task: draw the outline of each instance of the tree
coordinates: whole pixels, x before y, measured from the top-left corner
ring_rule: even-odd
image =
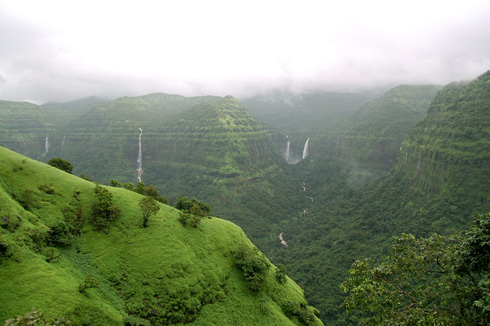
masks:
[[[202,217],[210,215],[211,211],[210,205],[196,199],[197,198],[179,197],[175,207],[183,212],[198,216],[202,216]]]
[[[150,217],[157,214],[156,213],[161,209],[157,203],[152,196],[145,196],[140,200],[139,205],[141,209],[143,216],[143,227],[147,228],[148,222]]]
[[[443,236],[435,234],[428,238],[417,238],[407,233],[395,239],[395,243],[392,247],[393,254],[378,266],[372,268],[369,258],[355,262],[346,281],[342,283],[341,288],[348,295],[343,305],[349,312],[360,311],[364,316],[363,323],[367,325],[410,325],[414,324],[433,325],[487,325],[490,321],[490,214],[475,216],[475,223],[469,230],[457,235]]]
[[[71,174],[73,169],[73,168],[72,164],[68,161],[60,158],[53,158],[48,161],[48,164],[54,167]]]
[[[113,205],[113,197],[111,193],[106,189],[97,184],[94,190],[98,201],[92,205],[92,223],[96,229],[100,230],[107,227],[111,221],[116,219],[120,213],[120,209]]]

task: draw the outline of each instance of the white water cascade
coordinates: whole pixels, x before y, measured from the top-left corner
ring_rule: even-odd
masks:
[[[309,142],[310,138],[309,137],[305,143],[303,153],[302,159],[304,160],[308,155],[309,153]]]
[[[140,182],[141,182],[141,176],[143,171],[142,168],[142,149],[141,142],[142,134],[142,130],[143,129],[139,128],[139,148],[137,162],[137,181]]]
[[[45,140],[45,151],[42,155],[41,157],[43,158],[48,152],[49,148],[49,139],[48,141],[49,136],[47,136]]]
[[[290,161],[289,160],[290,154],[290,141],[288,136],[287,135],[287,140],[286,155],[286,162]]]
[[[64,145],[66,137],[66,135],[64,135],[63,138],[61,145],[61,152],[63,152]]]
[[[283,237],[283,233],[281,232],[278,237],[279,237],[280,240],[282,245],[286,247],[288,246],[287,242],[285,241]]]

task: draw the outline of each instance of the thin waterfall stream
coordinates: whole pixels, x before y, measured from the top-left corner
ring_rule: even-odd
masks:
[[[141,182],[141,176],[143,172],[142,167],[142,130],[143,129],[139,128],[139,139],[138,143],[139,147],[138,153],[137,164],[137,181],[140,182]]]

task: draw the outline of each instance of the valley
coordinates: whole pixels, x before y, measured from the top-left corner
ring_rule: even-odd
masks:
[[[367,257],[379,260],[389,251],[393,236],[409,233],[419,236],[457,233],[470,225],[472,212],[485,213],[490,211],[490,71],[470,82],[457,82],[446,85],[398,86],[377,97],[348,93],[275,94],[239,100],[231,96],[188,97],[159,93],[110,100],[94,98],[59,104],[36,105],[28,103],[0,101],[0,143],[2,147],[2,214],[22,220],[13,232],[3,225],[0,241],[2,245],[1,278],[8,278],[20,264],[29,271],[28,266],[50,270],[59,282],[46,294],[53,299],[59,292],[68,293],[59,300],[76,320],[83,321],[88,310],[96,308],[98,316],[109,324],[121,324],[125,315],[153,322],[166,318],[173,323],[205,325],[211,321],[242,324],[321,324],[302,296],[302,286],[309,304],[318,309],[320,319],[327,325],[357,325],[363,315],[347,313],[339,307],[347,295],[339,289],[354,261]],[[36,232],[45,234],[60,221],[62,202],[73,203],[87,216],[90,210],[92,182],[73,176],[65,176],[40,163],[59,157],[73,163],[73,173],[107,186],[112,180],[153,185],[169,200],[170,206],[163,205],[149,236],[136,222],[138,194],[108,186],[124,214],[107,236],[85,225],[79,243],[58,247],[38,243]],[[248,292],[230,255],[242,242],[248,248],[258,247],[275,266],[284,266],[289,277],[286,290],[274,283],[273,266],[268,269],[266,288],[259,302]],[[48,301],[35,297],[23,304],[17,299],[30,290],[42,293],[42,275],[27,272],[15,281],[20,284],[31,278],[40,278],[34,287],[24,286],[9,305],[0,306],[3,320],[25,313],[35,305],[51,318],[57,317],[48,308]],[[213,218],[202,220],[200,229],[184,228],[177,222],[178,212],[173,206],[181,196],[194,197],[210,204]],[[89,271],[102,280],[100,290],[91,289],[88,296],[70,293],[65,287],[78,284]],[[163,307],[154,315],[145,309],[145,304],[161,307],[163,295],[178,301],[183,308],[171,316]],[[42,254],[51,248],[64,254],[57,266],[43,262]],[[238,313],[230,314],[241,298],[250,299]],[[45,184],[54,186],[55,197],[38,189]],[[192,302],[193,288],[200,289],[199,302]],[[144,250],[145,236],[149,245],[159,248],[156,252]],[[152,266],[155,261],[173,260],[172,269],[162,263]],[[22,205],[26,192],[36,204]],[[148,265],[144,271],[135,270],[134,265]],[[16,291],[4,283],[2,291]],[[100,301],[98,309],[88,299]],[[78,191],[84,199],[71,198]],[[170,279],[167,283],[161,280],[164,273]],[[180,281],[188,285],[177,288]],[[112,249],[105,253],[99,247]]]

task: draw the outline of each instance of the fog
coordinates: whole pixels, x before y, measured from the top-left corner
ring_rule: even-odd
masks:
[[[189,96],[211,94],[244,97],[278,88],[296,92],[315,90],[354,91],[407,84],[447,83],[458,80],[473,79],[490,68],[490,3],[486,1],[438,1],[417,0],[401,3],[397,1],[280,1],[142,1],[134,2],[108,1],[41,1],[5,0],[0,3],[0,99],[41,103],[49,101],[65,101],[92,95],[108,98],[142,95],[153,92],[175,93]]]

